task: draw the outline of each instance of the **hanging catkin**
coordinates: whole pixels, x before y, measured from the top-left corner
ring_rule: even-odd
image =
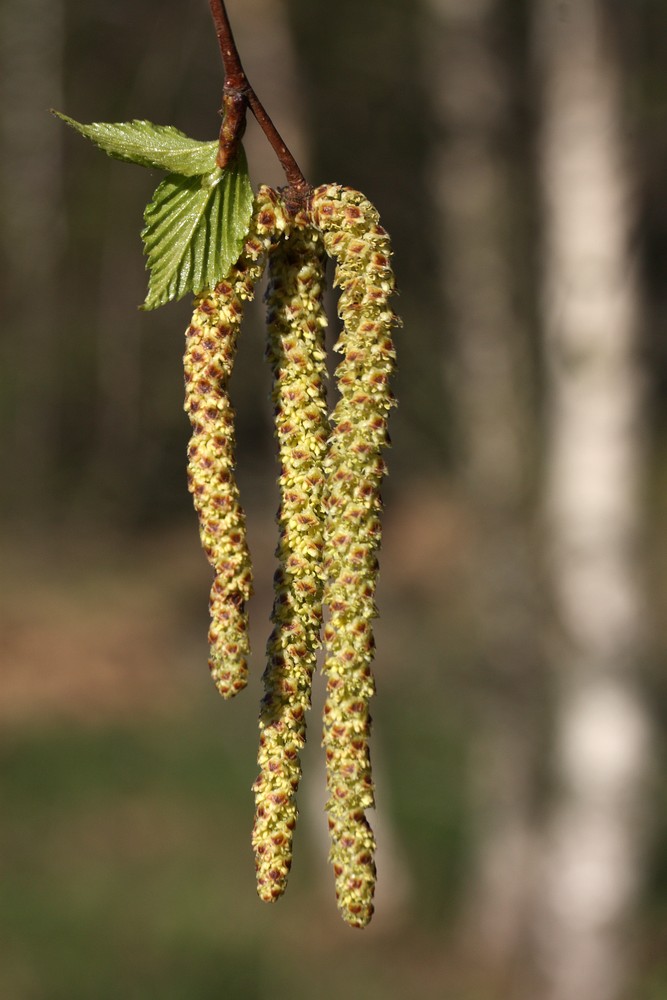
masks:
[[[186,393],[185,404],[192,426],[192,435],[188,450],[188,484],[198,516],[202,545],[215,574],[210,596],[209,666],[215,683],[223,697],[231,697],[246,685],[249,648],[246,603],[252,591],[252,569],[246,540],[245,519],[234,474],[235,462],[235,414],[228,395],[228,382],[232,372],[244,303],[253,297],[255,286],[263,270],[267,250],[286,223],[276,192],[261,186],[256,199],[251,226],[240,257],[228,274],[215,288],[197,298],[191,324],[187,331],[184,364]]]
[[[270,257],[267,302],[268,339],[267,354],[273,373],[273,398],[280,467],[279,541],[276,553],[279,564],[275,576],[275,594],[264,681],[265,691],[260,713],[259,775],[254,785],[256,812],[253,833],[258,893],[266,901],[273,901],[284,891],[291,864],[293,832],[297,817],[296,794],[301,774],[300,754],[305,742],[305,715],[311,701],[311,681],[320,640],[322,607],[323,519],[322,510],[323,464],[328,434],[324,332],[326,320],[322,304],[325,256],[322,241],[302,211],[290,220],[290,226]]]
[[[375,596],[380,538],[380,486],[385,470],[381,452],[388,442],[387,422],[393,399],[389,385],[395,359],[391,331],[398,320],[387,304],[394,290],[390,242],[373,206],[361,193],[334,184],[312,189],[246,77],[223,0],[209,0],[224,67],[223,118],[217,141],[199,142],[173,127],[140,120],[83,124],[57,112],[57,116],[113,157],[166,173],[145,210],[142,238],[150,276],[144,307],[150,310],[191,293],[197,296],[184,354],[185,406],[193,429],[188,452],[188,484],[198,516],[202,546],[215,574],[210,593],[209,668],[220,694],[229,699],[247,685],[249,651],[247,604],[253,588],[244,514],[234,473],[236,461],[235,415],[228,393],[243,313],[269,258],[267,357],[273,372],[273,399],[280,466],[279,537],[272,618],[259,723],[260,734],[252,840],[259,896],[270,903],[284,893],[290,868],[312,678],[321,641],[323,608],[330,613],[324,630],[326,690],[323,742],[326,756],[329,826],[338,905],[344,919],[354,927],[366,927],[373,913],[375,840],[365,812],[375,804],[369,750]],[[323,294],[326,257],[334,258],[343,331],[335,349],[345,355],[335,371],[340,398],[328,420]],[[280,161],[288,183],[279,193],[263,185],[254,197],[242,139],[249,108]]]
[[[371,669],[374,647],[372,627],[380,538],[380,485],[385,469],[381,453],[388,441],[387,418],[394,399],[388,384],[396,361],[391,332],[397,320],[387,303],[395,288],[390,262],[391,250],[388,235],[379,224],[377,211],[361,193],[334,184],[316,189],[312,198],[312,219],[321,232],[327,253],[337,261],[335,282],[341,289],[339,312],[344,329],[335,349],[345,354],[335,373],[341,396],[332,416],[332,429],[325,464],[325,602],[331,614],[325,629],[327,691],[324,713],[324,745],[326,754],[331,860],[335,874],[338,905],[344,919],[353,926],[364,927],[372,917],[375,880],[375,841],[364,811],[375,804],[369,753],[370,717],[368,703],[375,689]]]

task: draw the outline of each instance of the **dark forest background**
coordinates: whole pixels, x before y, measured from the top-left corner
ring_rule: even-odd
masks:
[[[454,997],[458,1000],[660,1000],[667,996],[667,795],[665,791],[667,692],[667,404],[667,6],[660,0],[337,0],[229,0],[229,12],[248,76],[312,183],[337,181],[360,189],[376,204],[393,239],[402,319],[381,567],[374,717],[379,882],[376,918],[362,935],[339,923],[328,865],[316,691],[291,886],[275,908],[255,896],[250,839],[259,683],[271,601],[277,491],[261,300],[250,309],[232,385],[239,427],[239,475],[255,565],[253,682],[235,703],[221,703],[206,673],[208,569],[186,487],[181,354],[189,302],[142,313],[146,279],[139,236],[143,209],[161,176],[110,160],[48,114],[52,106],[83,122],[144,118],[207,140],[217,135],[222,74],[216,40],[205,1],[2,0],[0,7],[0,751],[0,995],[8,1000],[144,998]],[[283,183],[279,167],[252,119],[245,140],[253,183]]]

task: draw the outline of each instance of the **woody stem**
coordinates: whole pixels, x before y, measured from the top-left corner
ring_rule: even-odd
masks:
[[[233,157],[245,129],[246,112],[248,105],[282,165],[289,187],[297,197],[307,194],[310,188],[296,161],[248,81],[242,66],[227,13],[224,0],[209,0],[210,7],[217,35],[225,72],[222,105],[223,119],[220,134],[217,164],[223,169]]]

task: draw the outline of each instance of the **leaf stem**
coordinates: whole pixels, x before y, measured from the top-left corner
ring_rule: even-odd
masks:
[[[224,0],[209,0],[210,7],[217,35],[225,72],[222,105],[223,121],[221,126],[217,164],[224,169],[233,157],[245,129],[246,112],[249,107],[281,163],[287,179],[289,200],[299,204],[306,199],[311,189],[292,154],[250,84],[244,72],[227,13]]]

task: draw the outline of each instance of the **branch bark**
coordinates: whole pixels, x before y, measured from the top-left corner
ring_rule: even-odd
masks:
[[[234,156],[245,129],[246,113],[249,106],[281,163],[288,183],[287,203],[298,207],[306,201],[311,190],[295,159],[250,84],[244,72],[229,20],[224,0],[209,0],[225,71],[222,105],[223,121],[221,125],[217,163],[223,170]]]

